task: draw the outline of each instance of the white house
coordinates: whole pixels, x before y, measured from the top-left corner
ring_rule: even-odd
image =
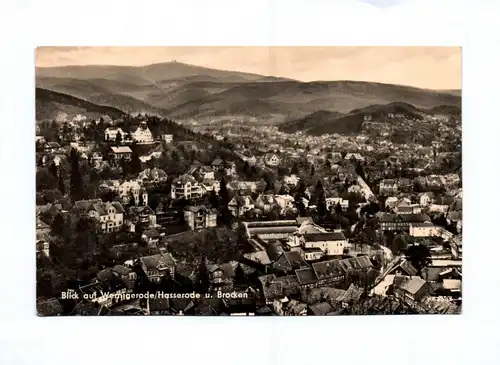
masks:
[[[167,143],[171,143],[173,140],[173,135],[171,134],[163,134],[162,136],[162,140]]]
[[[154,142],[152,134],[148,127],[146,122],[141,122],[137,129],[133,132],[131,133],[132,137],[137,143],[142,144],[150,144]]]
[[[105,131],[105,140],[108,141],[116,141],[117,135],[120,134],[123,141],[123,138],[124,140],[126,134],[121,128],[117,127],[107,127]]]
[[[203,191],[202,187],[195,179],[192,175],[184,174],[174,179],[171,185],[171,199],[179,199],[186,198],[184,199],[198,198],[203,195]]]
[[[297,186],[299,182],[300,178],[294,174],[293,174],[289,176],[285,176],[283,182],[288,185],[293,186]]]
[[[348,246],[347,240],[342,232],[321,232],[317,233],[307,233],[302,236],[302,244],[306,252],[309,249],[321,249],[325,255],[341,255],[344,253],[344,249]]]
[[[275,195],[275,198],[277,203],[282,210],[289,210],[294,209],[295,205],[295,199],[291,195],[285,194],[287,195]]]
[[[334,209],[339,204],[344,212],[345,211],[348,209],[349,204],[349,200],[342,199],[341,197],[331,197],[325,199],[326,203],[327,210]]]
[[[276,154],[272,153],[268,154],[267,153],[264,157],[264,162],[267,166],[274,167],[278,166],[281,160]]]
[[[410,223],[409,226],[409,232],[410,236],[417,237],[428,237],[436,235],[437,232],[435,227],[433,223],[429,222],[426,222],[422,223]]]

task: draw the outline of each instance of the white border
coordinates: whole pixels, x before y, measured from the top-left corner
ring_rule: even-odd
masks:
[[[1,175],[0,239],[2,250],[0,285],[0,364],[116,363],[120,361],[132,364],[158,362],[280,364],[325,362],[398,364],[437,363],[444,364],[497,363],[500,356],[498,341],[499,316],[498,312],[499,294],[497,267],[498,237],[493,234],[497,225],[499,153],[495,147],[499,139],[498,100],[498,54],[495,49],[499,42],[497,29],[499,8],[496,1],[399,1],[400,5],[382,8],[358,1],[214,1],[162,1],[88,0],[83,2],[12,0],[2,4],[0,73],[1,139],[0,147]],[[464,314],[460,316],[301,318],[87,318],[49,319],[35,317],[33,232],[34,170],[33,138],[34,128],[34,46],[39,45],[147,45],[462,45],[464,58],[463,99],[465,221]]]

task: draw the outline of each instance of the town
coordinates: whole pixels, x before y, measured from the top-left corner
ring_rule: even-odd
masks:
[[[83,115],[63,120],[37,121],[36,152],[36,190],[37,308],[39,315],[199,315],[292,316],[382,314],[457,314],[461,312],[462,216],[461,139],[460,118],[437,111],[414,118],[404,113],[364,114],[360,133],[312,135],[228,118],[205,122],[176,120],[145,114],[92,118]],[[134,296],[130,293],[200,293],[193,298],[187,295]]]

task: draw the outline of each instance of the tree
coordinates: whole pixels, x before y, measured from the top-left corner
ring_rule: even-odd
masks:
[[[123,139],[123,138],[120,131],[119,130],[116,136],[115,141],[117,144],[121,144],[121,143]]]
[[[138,201],[139,200],[138,204],[139,206],[143,206],[145,205],[144,202],[143,193],[145,192],[141,191],[139,193],[139,197]]]
[[[294,163],[291,170],[291,174],[294,175],[298,175],[299,173],[299,168],[297,162],[294,162]]]
[[[138,152],[133,151],[131,156],[130,165],[130,172],[133,174],[137,174],[141,172],[141,162],[137,153]]]
[[[423,245],[414,245],[407,250],[406,255],[407,258],[413,266],[417,269],[419,274],[421,273],[422,269],[428,266],[431,262],[431,254],[427,247]]]
[[[229,202],[229,197],[226,182],[224,177],[222,177],[220,184],[219,197],[220,195],[221,201],[221,205],[226,207]]]
[[[327,213],[327,210],[326,201],[324,189],[321,189],[319,193],[317,204],[317,212],[319,216],[321,221],[324,219]]]
[[[311,167],[310,174],[310,175],[312,178],[315,174],[315,168],[313,164]]]
[[[244,284],[246,281],[246,276],[240,264],[238,264],[238,265],[235,269],[235,283],[240,284]]]
[[[65,221],[62,215],[61,214],[57,214],[54,218],[54,219],[51,225],[51,229],[53,234],[56,235],[61,235],[64,229],[65,223]]]
[[[201,293],[206,293],[209,291],[210,287],[210,279],[208,269],[206,263],[206,259],[204,255],[201,260],[200,264],[198,268],[197,278],[198,280],[198,291]]]
[[[340,203],[337,203],[334,209],[336,215],[341,215],[343,211],[341,206]]]
[[[51,174],[52,174],[55,179],[58,179],[59,174],[57,164],[56,166],[55,162],[52,162],[49,167],[49,170]]]
[[[75,149],[72,149],[70,155],[71,170],[70,185],[70,192],[72,200],[75,201],[83,199],[84,192],[83,191],[83,184],[81,174],[80,175],[79,157]]]
[[[64,195],[66,194],[64,178],[63,178],[62,174],[60,174],[58,180],[58,188],[62,195]]]

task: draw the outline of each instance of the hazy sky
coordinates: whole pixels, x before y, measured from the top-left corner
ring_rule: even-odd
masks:
[[[455,47],[38,47],[36,54],[36,66],[43,67],[74,65],[131,65],[135,66],[166,62],[174,59],[181,62],[218,69],[239,71],[271,76],[280,76],[304,81],[327,80],[359,80],[408,85],[433,89],[461,89],[461,47]]]

